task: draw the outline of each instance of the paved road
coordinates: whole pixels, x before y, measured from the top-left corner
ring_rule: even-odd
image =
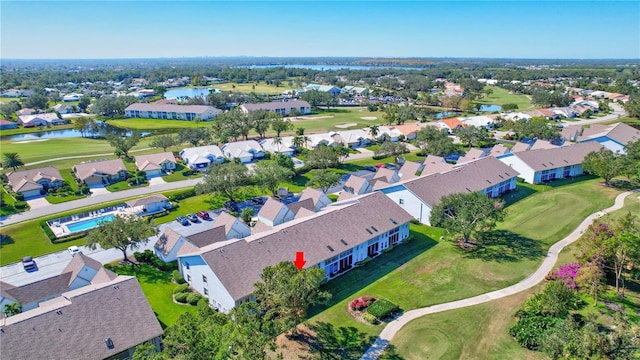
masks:
[[[58,204],[54,204],[46,207],[34,209],[21,213],[8,216],[0,220],[0,226],[5,226],[29,220],[45,217],[50,215],[83,207],[97,205],[97,204],[116,201],[122,199],[154,193],[196,186],[203,178],[192,179],[166,183],[116,192],[98,195]]]
[[[542,281],[553,268],[562,249],[577,240],[593,221],[608,213],[619,209],[623,207],[625,197],[633,193],[640,191],[640,189],[624,192],[616,197],[614,205],[608,208],[590,215],[571,233],[563,239],[554,244],[549,250],[542,264],[532,275],[516,284],[505,288],[473,297],[455,301],[412,310],[408,311],[401,316],[390,322],[382,331],[373,344],[365,353],[360,360],[372,360],[378,358],[398,331],[405,325],[411,321],[420,317],[431,314],[480,304],[515,294],[530,288]]]
[[[590,124],[606,122],[618,119],[627,116],[628,114],[624,109],[624,108],[617,104],[610,104],[610,106],[615,111],[611,114],[600,117],[595,117],[590,119],[586,119],[575,121],[570,121],[564,120],[562,121],[565,125],[588,125]]]

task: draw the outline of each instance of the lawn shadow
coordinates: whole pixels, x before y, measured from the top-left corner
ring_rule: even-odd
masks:
[[[504,230],[493,230],[482,235],[479,246],[465,252],[465,257],[473,259],[480,259],[484,261],[509,262],[516,262],[522,260],[534,260],[539,259],[545,255],[545,251],[539,242],[519,235],[510,231]]]
[[[116,266],[113,270],[119,275],[125,275],[134,276],[138,278],[140,282],[157,284],[155,283],[170,283],[172,274],[168,272],[161,271],[150,265],[146,264],[132,264],[130,265],[120,265]]]
[[[588,180],[596,179],[599,177],[598,176],[586,174],[582,174],[584,175],[581,175],[569,178],[559,179],[551,181],[544,183],[544,185],[554,188],[572,184]]]
[[[319,354],[321,358],[358,359],[362,355],[375,340],[376,336],[368,336],[354,327],[336,327],[332,324],[324,322],[318,322],[307,325],[312,332],[299,332],[296,340],[302,342],[308,346],[312,354]]]
[[[11,236],[7,235],[0,234],[0,248],[1,248],[7,245],[14,244],[15,242]]]
[[[332,298],[325,304],[312,307],[309,311],[309,317],[312,317],[340,302],[345,299],[350,297],[355,293],[380,279],[439,243],[428,236],[412,230],[411,234],[414,238],[410,242],[397,246],[391,252],[379,255],[375,258],[365,265],[351,270],[325,284],[322,289],[328,291],[332,294]]]
[[[638,188],[638,182],[632,180],[624,179],[615,179],[610,181],[610,183],[611,187],[617,189],[627,191],[633,190],[637,188]]]
[[[517,202],[538,192],[535,188],[531,187],[521,184],[517,184],[516,189],[507,193],[502,196],[502,198],[505,202],[505,208]]]

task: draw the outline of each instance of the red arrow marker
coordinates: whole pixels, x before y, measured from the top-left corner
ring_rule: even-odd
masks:
[[[296,252],[296,260],[293,262],[298,269],[298,270],[302,270],[303,266],[307,263],[306,262],[304,259],[304,252]]]

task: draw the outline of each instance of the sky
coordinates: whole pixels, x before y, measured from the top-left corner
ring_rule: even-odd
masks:
[[[479,58],[556,58],[589,59],[617,58],[640,59],[640,5],[639,1],[431,1],[215,1],[123,1],[113,0],[91,1],[58,1],[0,0],[0,59],[65,59],[245,56],[292,57],[450,57]]]

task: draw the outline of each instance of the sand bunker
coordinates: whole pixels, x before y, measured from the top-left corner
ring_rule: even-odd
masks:
[[[376,120],[377,118],[378,117],[370,116],[366,116],[364,117],[360,117],[361,119],[366,120]]]
[[[37,139],[35,140],[30,140],[16,141],[12,143],[15,144],[22,144],[35,142],[39,142],[51,140],[49,139]]]
[[[335,125],[335,127],[340,128],[347,128],[359,125],[356,123],[346,123],[344,124],[339,124]]]

